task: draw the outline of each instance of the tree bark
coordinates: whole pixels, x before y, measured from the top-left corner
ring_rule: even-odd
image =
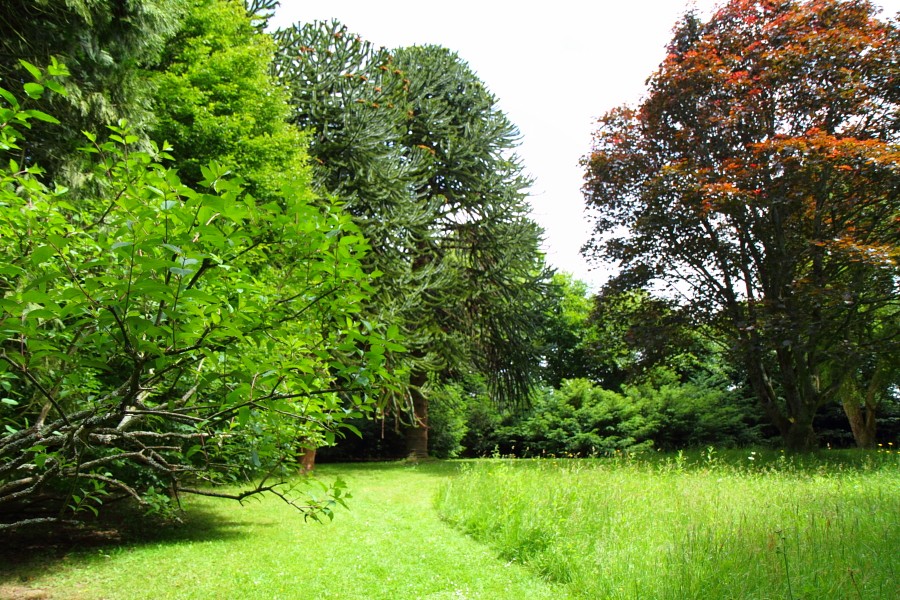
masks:
[[[784,442],[786,449],[797,452],[807,452],[815,449],[818,445],[817,437],[813,428],[812,420],[811,416],[794,420],[783,437]]]
[[[871,448],[875,445],[876,427],[875,411],[871,408],[867,406],[862,406],[853,398],[842,400],[842,405],[849,422],[854,439],[859,448]]]
[[[818,398],[810,398],[798,384],[795,378],[785,378],[789,381],[781,381],[782,386],[791,385],[795,388],[785,393],[789,398],[786,406],[782,407],[777,393],[765,366],[759,358],[751,356],[746,363],[748,370],[751,387],[762,403],[764,411],[778,430],[787,449],[799,452],[807,452],[815,449],[818,443],[813,424]]]
[[[303,453],[301,456],[301,465],[300,472],[303,474],[308,474],[314,470],[315,466],[316,448],[312,447],[310,448],[303,448]]]
[[[864,395],[860,391],[859,387],[854,379],[849,379],[843,387],[842,407],[848,419],[855,442],[859,448],[871,448],[875,446],[876,440],[877,412],[878,405],[876,400],[880,386],[884,384],[882,380],[883,370],[878,370],[871,378]]]
[[[406,428],[405,436],[407,456],[417,459],[423,459],[428,458],[428,400],[421,388],[426,383],[427,375],[423,371],[412,374],[411,380],[410,391],[413,403],[413,423]]]

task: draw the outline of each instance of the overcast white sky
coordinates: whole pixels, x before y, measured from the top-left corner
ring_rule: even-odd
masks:
[[[271,26],[335,18],[375,45],[391,48],[421,44],[439,44],[457,52],[498,97],[500,106],[523,133],[519,153],[529,174],[536,180],[530,197],[534,218],[545,230],[545,250],[550,264],[598,287],[607,278],[603,269],[592,269],[578,251],[590,234],[581,193],[582,174],[578,160],[588,152],[595,118],[621,104],[634,104],[641,99],[646,79],[663,59],[673,26],[688,7],[694,7],[707,17],[719,0],[560,0],[529,3],[506,0],[461,0],[436,2],[425,0],[364,1],[360,0],[283,0]],[[883,0],[874,2],[885,9],[883,19],[900,12],[900,0]]]

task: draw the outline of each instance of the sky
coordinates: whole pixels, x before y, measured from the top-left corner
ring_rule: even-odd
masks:
[[[436,43],[457,52],[497,97],[499,106],[519,128],[522,142],[518,150],[526,171],[535,180],[529,198],[533,217],[545,230],[544,249],[549,265],[570,273],[596,289],[609,277],[609,267],[589,264],[579,251],[591,233],[581,189],[583,172],[578,161],[589,152],[593,126],[598,116],[622,104],[637,104],[643,96],[646,81],[663,59],[674,25],[688,8],[694,8],[704,17],[711,15],[719,0],[555,0],[529,3],[507,0],[462,0],[436,2],[425,0],[392,0],[379,2],[356,0],[283,0],[270,26],[283,27],[294,23],[336,19],[373,44],[389,48]],[[900,0],[884,0],[874,3],[884,9],[883,18],[900,13]]]

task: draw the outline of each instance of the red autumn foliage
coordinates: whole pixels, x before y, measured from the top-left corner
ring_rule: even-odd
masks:
[[[688,297],[697,315],[715,325],[731,339],[756,395],[789,446],[803,448],[814,445],[813,417],[823,404],[844,399],[850,384],[866,378],[868,370],[897,356],[900,332],[873,327],[888,315],[900,315],[900,233],[896,221],[900,208],[900,34],[896,23],[879,20],[875,7],[867,0],[732,0],[705,23],[688,13],[676,28],[665,59],[649,81],[648,95],[638,109],[619,108],[602,117],[586,167],[584,192],[595,219],[595,234],[584,250],[594,256],[621,264],[617,285],[671,284]]]

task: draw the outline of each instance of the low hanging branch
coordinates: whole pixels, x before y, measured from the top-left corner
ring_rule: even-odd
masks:
[[[360,327],[356,317],[371,291],[360,258],[368,246],[348,216],[327,202],[310,200],[305,192],[258,203],[215,162],[202,169],[211,189],[196,190],[185,185],[151,154],[131,146],[137,139],[124,125],[112,127],[109,142],[94,143],[102,158],[93,177],[100,197],[87,200],[47,189],[27,171],[0,157],[0,257],[15,257],[0,270],[0,329],[15,339],[0,340],[0,380],[4,387],[0,418],[0,531],[74,522],[97,513],[110,501],[127,498],[139,508],[167,513],[175,510],[167,490],[239,500],[271,492],[306,514],[328,514],[341,490],[328,490],[322,500],[304,501],[285,493],[303,441],[335,435],[348,413],[335,399],[341,392],[360,405],[372,401],[361,381],[373,383],[389,377],[382,356],[366,350],[389,342],[379,327]],[[0,104],[14,116],[1,126],[0,139],[17,140],[33,117],[3,89]],[[214,485],[243,483],[262,473],[271,478],[242,492],[219,492]],[[30,65],[28,71],[48,88],[61,69],[49,73]]]

